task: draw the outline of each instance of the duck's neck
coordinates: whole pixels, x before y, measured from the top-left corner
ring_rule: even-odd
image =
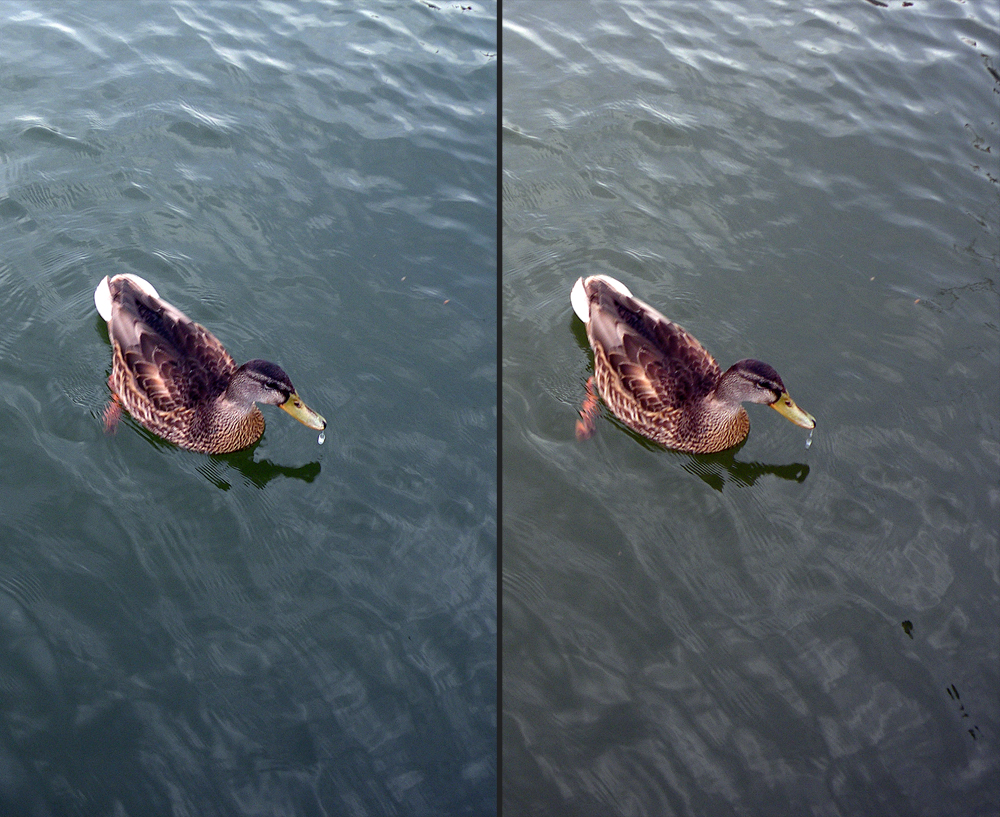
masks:
[[[255,400],[259,392],[259,387],[256,383],[241,367],[235,371],[225,391],[219,398],[220,405],[225,407],[225,414],[244,416],[251,412],[254,408]]]
[[[706,400],[706,407],[712,414],[721,418],[730,418],[736,416],[742,409],[741,403],[749,399],[744,378],[731,368],[724,373]]]

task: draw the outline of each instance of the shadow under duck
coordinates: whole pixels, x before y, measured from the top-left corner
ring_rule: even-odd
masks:
[[[584,323],[594,355],[594,378],[604,402],[623,423],[643,436],[674,449],[691,453],[714,453],[742,443],[749,431],[749,416],[741,404],[747,402],[769,405],[796,425],[812,430],[816,420],[792,401],[778,373],[768,364],[752,359],[738,361],[724,373],[712,356],[694,337],[647,304],[635,298],[624,285],[609,276],[597,275],[577,280],[570,297],[575,313]],[[584,439],[593,434],[597,403],[588,380],[589,397],[577,426],[577,438]]]
[[[151,432],[183,448],[206,453],[228,453],[256,443],[264,432],[265,420],[256,403],[277,405],[311,429],[325,429],[326,420],[303,404],[286,373],[276,364],[263,360],[251,360],[239,367],[214,335],[161,298],[151,284],[137,275],[125,274],[103,278],[95,292],[95,305],[107,324],[113,351],[113,364],[109,384],[114,396],[105,413],[106,430],[114,430],[122,407]]]

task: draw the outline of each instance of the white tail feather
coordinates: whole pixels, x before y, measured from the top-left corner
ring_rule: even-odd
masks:
[[[584,278],[579,278],[575,284],[571,293],[571,302],[574,310],[578,317],[586,324],[590,319],[590,308],[589,297],[587,293],[586,284],[595,279],[599,279],[615,290],[629,297],[633,297],[631,292],[620,282],[610,276],[602,275],[597,275],[586,278],[586,283]]]
[[[581,276],[576,282],[571,292],[571,302],[575,313],[585,324],[590,321],[589,306],[589,299],[584,287],[584,280]]]
[[[111,297],[108,278],[106,275],[101,281],[97,287],[94,294],[94,299],[97,310],[101,316],[106,321],[110,321],[112,313]]]
[[[94,295],[95,305],[99,313],[105,321],[110,321],[112,316],[112,300],[109,285],[109,279],[106,275],[96,288]],[[122,276],[127,278],[140,289],[155,298],[159,298],[158,293],[150,283],[139,276],[127,273]]]

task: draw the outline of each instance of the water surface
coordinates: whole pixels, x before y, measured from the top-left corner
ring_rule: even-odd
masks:
[[[496,811],[496,9],[493,3],[438,4],[22,2],[4,4],[0,175],[0,461],[0,812],[23,814],[475,814]],[[270,407],[264,439],[255,448],[226,457],[199,456],[162,443],[127,419],[112,437],[101,430],[111,354],[91,293],[102,275],[139,273],[188,315],[212,329],[238,360],[265,357],[283,366],[305,401],[328,419],[326,440]]]
[[[781,3],[515,3],[504,4],[502,124],[503,482],[502,620],[503,802],[504,814],[608,815],[996,814],[1000,800],[998,671],[1000,347],[998,312],[998,19],[995,3],[834,2],[807,9]],[[592,272],[612,275],[693,333],[727,367],[740,358],[757,357],[777,368],[795,401],[819,421],[813,438],[764,407],[750,406],[751,434],[741,449],[703,458],[676,453],[642,442],[604,412],[591,441],[576,443],[573,426],[593,359],[567,296],[576,277]]]

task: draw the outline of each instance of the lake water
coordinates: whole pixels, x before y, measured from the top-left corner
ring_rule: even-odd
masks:
[[[1000,814],[1000,489],[1000,301],[998,297],[1000,18],[996,2],[830,2],[806,9],[783,1],[534,3],[512,0],[502,7],[502,803],[504,815],[978,815]],[[643,443],[603,410],[593,439],[577,443],[573,428],[593,361],[582,326],[570,310],[569,291],[578,275],[608,273],[693,333],[726,366],[752,356],[774,365],[798,404],[818,419],[813,437],[762,407],[750,406],[751,432],[743,448],[713,456],[688,456]]]
[[[0,136],[0,462],[0,813],[23,815],[481,815],[497,811],[497,19],[495,3],[235,3],[9,2],[0,7],[4,44]],[[305,401],[328,419],[326,440],[268,406],[264,439],[253,450],[212,458],[162,443],[127,418],[112,437],[101,429],[112,353],[91,296],[101,276],[125,272],[147,277],[165,298],[215,333],[238,361],[262,356],[283,366]]]

